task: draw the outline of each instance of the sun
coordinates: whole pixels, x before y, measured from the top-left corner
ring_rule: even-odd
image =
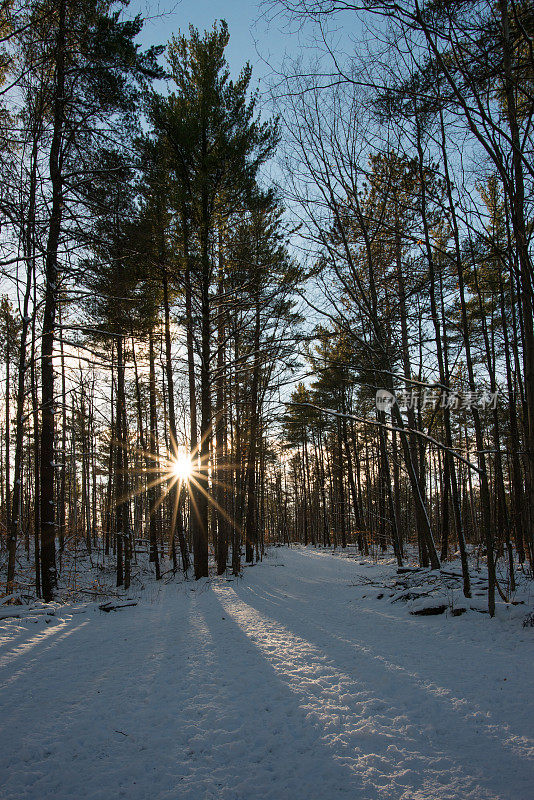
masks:
[[[193,465],[191,456],[186,450],[178,453],[176,457],[171,460],[171,471],[173,476],[180,481],[184,483],[189,481],[193,472]]]

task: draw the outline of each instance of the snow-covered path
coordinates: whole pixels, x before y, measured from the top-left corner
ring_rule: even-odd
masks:
[[[357,574],[376,574],[381,569],[309,550],[276,550],[264,564],[246,570],[245,579],[162,586],[145,595],[138,606],[111,613],[65,607],[50,623],[13,620],[0,624],[0,651],[0,797],[12,800],[113,800],[119,796],[134,800],[331,800],[484,800],[488,798],[531,800],[534,796],[534,721],[532,711],[534,631],[483,616],[410,618],[402,604],[392,605],[351,584]]]

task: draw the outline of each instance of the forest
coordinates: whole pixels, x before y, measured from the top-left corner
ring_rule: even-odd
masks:
[[[156,579],[162,559],[196,578],[208,575],[210,552],[219,573],[255,561],[269,544],[356,545],[362,553],[392,549],[401,567],[405,548],[416,545],[420,565],[437,568],[453,554],[460,555],[465,593],[469,593],[469,555],[477,552],[488,565],[490,614],[496,592],[507,597],[515,591],[515,570],[532,568],[533,547],[534,358],[531,237],[532,115],[531,9],[515,3],[482,12],[484,4],[432,5],[420,21],[408,5],[395,26],[399,44],[386,63],[356,64],[331,87],[318,75],[287,74],[290,99],[279,115],[260,115],[248,64],[232,79],[225,56],[229,33],[224,23],[174,36],[167,46],[141,50],[135,41],[143,19],[121,19],[116,3],[3,4],[2,284],[1,326],[4,398],[1,486],[5,595],[23,584],[48,601],[54,596],[62,554],[77,549],[116,569],[116,584],[129,589],[134,542],[147,538]],[[279,148],[287,184],[268,180],[261,169]],[[379,389],[400,397],[387,409],[374,404]],[[335,14],[332,9],[298,6],[295,15]],[[162,94],[153,86],[165,76],[170,89]],[[370,11],[390,18],[387,2]]]
[[[267,0],[254,13],[292,33],[296,55],[279,59],[259,84],[253,64],[227,56],[233,35],[223,7],[213,9],[211,26],[196,25],[193,8],[176,6],[179,21],[157,45],[146,34],[150,12],[122,0],[0,0],[0,617],[8,626],[30,613],[55,615],[64,604],[107,611],[144,603],[145,593],[224,591],[255,581],[267,593],[271,565],[285,565],[286,595],[304,563],[320,589],[321,563],[343,598],[350,565],[360,565],[356,581],[376,592],[403,591],[415,614],[473,615],[488,638],[504,613],[534,628],[531,603],[534,556],[534,8],[529,0]],[[448,794],[392,786],[381,795],[369,776],[358,798],[506,798],[511,788],[496,777],[470,788],[458,781]],[[326,797],[329,789],[258,788],[204,795],[227,799]],[[84,794],[75,784],[58,795],[18,784],[9,797],[112,797],[111,788]],[[198,777],[171,797],[200,797],[208,784]],[[455,603],[421,601],[437,588]],[[528,800],[527,782],[515,786],[514,800]],[[131,619],[139,610],[129,608],[112,619]],[[254,620],[235,610],[245,626]]]

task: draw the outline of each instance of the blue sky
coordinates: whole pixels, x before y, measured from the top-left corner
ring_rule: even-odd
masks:
[[[172,35],[180,30],[187,32],[190,23],[201,30],[211,27],[216,20],[225,19],[229,26],[230,40],[226,53],[234,77],[248,60],[254,69],[252,85],[267,89],[268,78],[273,75],[273,69],[278,71],[286,56],[290,60],[302,58],[304,62],[316,60],[323,48],[316,38],[318,32],[313,24],[301,26],[294,21],[290,22],[277,10],[268,9],[261,0],[224,0],[218,3],[212,0],[131,0],[127,13],[132,14],[139,13],[146,20],[140,39],[143,45],[166,44]],[[342,63],[357,47],[362,30],[356,14],[349,12],[337,14],[328,20],[330,42]],[[331,69],[332,64],[329,58],[323,63]]]
[[[139,12],[146,20],[143,32],[140,38],[143,44],[165,44],[173,33],[180,29],[186,32],[190,23],[201,30],[212,26],[214,21],[222,18],[227,21],[230,33],[230,41],[227,51],[227,55],[233,75],[237,73],[247,60],[253,65],[253,83],[265,78],[271,70],[266,61],[271,61],[275,66],[279,66],[286,52],[294,56],[300,49],[299,36],[282,30],[282,24],[275,21],[268,25],[262,18],[262,11],[257,3],[244,0],[227,0],[217,3],[212,0],[151,0],[132,0],[129,7],[129,12]]]

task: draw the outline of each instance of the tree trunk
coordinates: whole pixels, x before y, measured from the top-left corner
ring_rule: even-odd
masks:
[[[170,323],[170,308],[169,304],[167,271],[164,266],[162,273],[165,334],[165,355],[168,404],[168,415],[171,453],[176,456],[177,440],[174,395],[174,383],[172,365],[172,353]],[[185,497],[185,489],[181,493],[177,482],[173,482],[170,491],[172,513],[171,522],[171,544],[174,553],[175,530],[177,530],[183,570],[186,575],[189,568],[189,555],[183,529],[181,514],[182,497]],[[194,397],[194,363],[192,367],[193,383],[193,399]],[[190,331],[188,322],[187,328],[188,344]],[[188,310],[188,321],[190,312],[190,299],[189,297]],[[193,420],[190,425],[193,429]]]
[[[224,273],[222,259],[222,249],[221,234],[219,231],[219,262],[218,293],[221,302],[217,310],[217,362],[216,385],[215,435],[216,455],[216,479],[215,492],[217,499],[216,517],[217,521],[217,575],[225,574],[228,556],[228,522],[226,518],[226,483],[228,479],[226,471],[226,422],[225,399],[225,311],[222,300],[224,289]]]
[[[63,205],[62,147],[64,124],[65,94],[66,0],[58,0],[58,28],[56,41],[55,80],[53,103],[53,129],[49,162],[49,171],[52,190],[52,199],[45,262],[45,296],[41,348],[41,380],[42,384],[41,407],[40,476],[41,569],[43,598],[47,601],[52,600],[57,580],[55,553],[55,505],[54,490],[55,466],[54,443],[54,380],[53,357],[58,286],[58,252],[62,221]]]
[[[156,387],[153,330],[149,331],[149,394],[150,416],[150,441],[149,445],[150,453],[153,457],[151,460],[151,468],[157,463],[156,452],[157,420]],[[156,495],[156,482],[151,479],[149,491],[149,505],[150,521],[149,525],[150,541],[150,561],[154,563],[156,580],[159,580],[161,576],[160,572],[159,553],[157,543]]]
[[[255,318],[253,340],[253,350],[254,354],[250,403],[249,443],[247,465],[247,506],[245,523],[246,545],[246,562],[252,563],[254,555],[254,545],[257,540],[257,509],[256,486],[256,459],[259,417],[258,412],[258,403],[260,360],[259,350],[260,344],[260,331],[261,321],[259,297],[257,295],[255,306]]]

